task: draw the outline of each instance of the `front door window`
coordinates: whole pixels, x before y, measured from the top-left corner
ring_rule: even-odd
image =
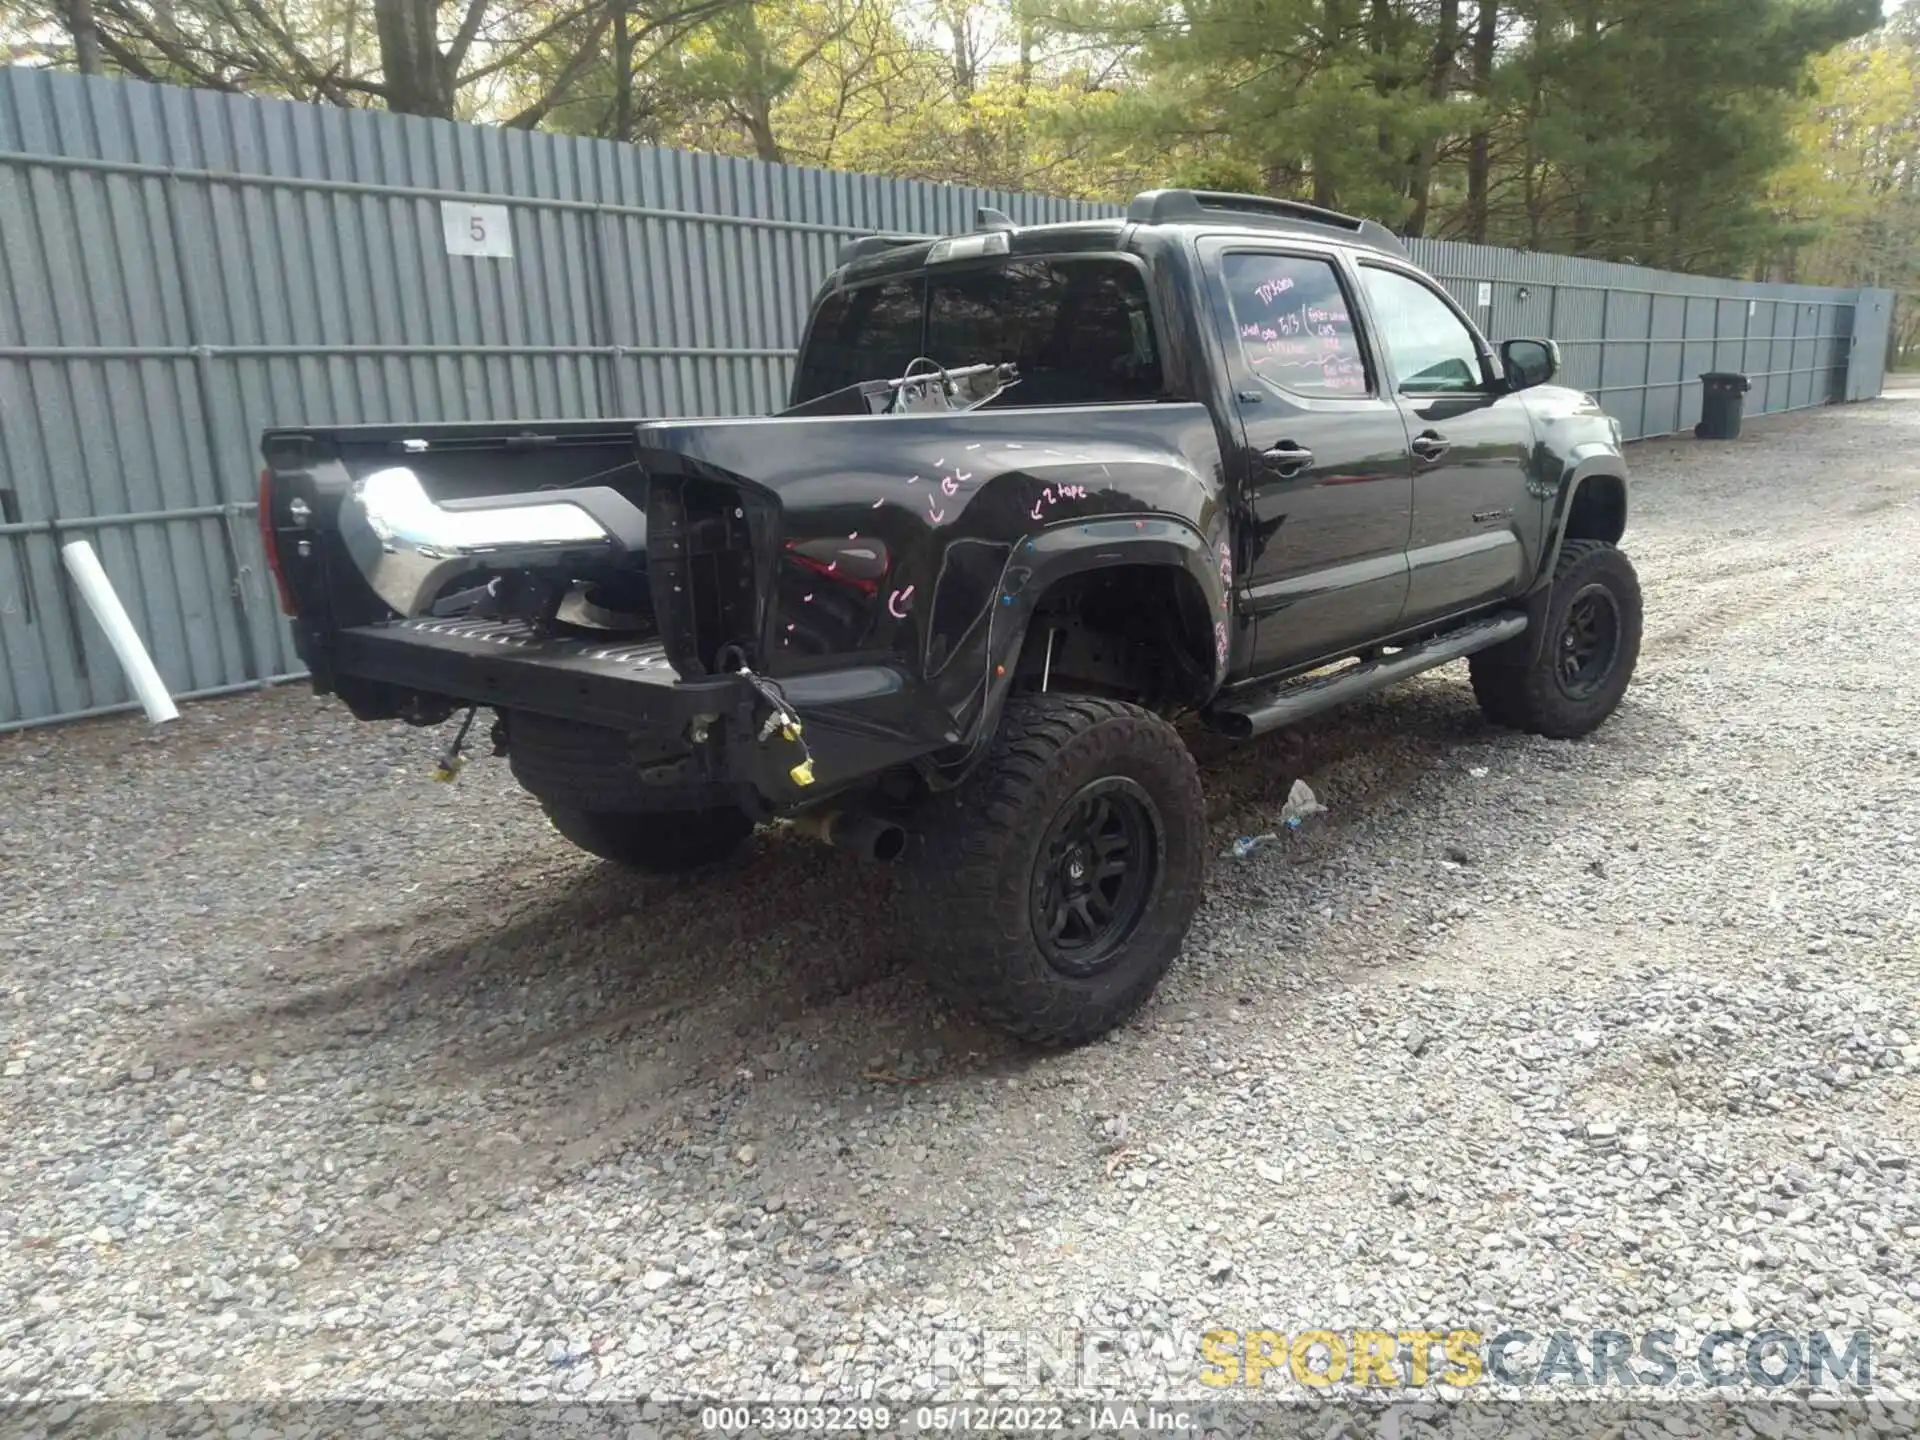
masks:
[[[1446,394],[1481,391],[1485,386],[1479,343],[1451,307],[1426,285],[1399,272],[1364,265],[1361,271],[1368,301],[1384,348],[1403,394]]]

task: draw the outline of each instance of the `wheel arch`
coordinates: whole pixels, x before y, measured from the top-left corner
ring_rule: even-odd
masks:
[[[1033,688],[1036,674],[1044,682],[1037,688],[1109,695],[1156,708],[1186,708],[1202,706],[1217,689],[1217,648],[1213,625],[1222,612],[1187,566],[1134,559],[1073,570],[1055,577],[1036,597],[1012,672],[1017,687]]]
[[[1617,545],[1625,533],[1628,514],[1628,484],[1623,465],[1613,469],[1605,468],[1601,460],[1595,459],[1585,473],[1576,475],[1562,516],[1555,547],[1556,555],[1561,544],[1570,539],[1594,539]]]
[[[1537,656],[1559,559],[1567,541],[1592,539],[1616,545],[1624,534],[1629,514],[1630,489],[1624,457],[1611,446],[1593,446],[1568,465],[1553,514],[1549,534],[1535,582],[1519,601],[1529,620],[1527,631],[1484,652],[1487,664],[1530,666]]]
[[[1069,600],[1091,588],[1135,579],[1145,582],[1149,594],[1171,599],[1180,648],[1193,670],[1175,686],[1181,704],[1199,707],[1217,691],[1226,674],[1232,568],[1225,556],[1228,543],[1224,514],[1216,517],[1217,538],[1210,539],[1194,523],[1168,515],[1145,515],[1062,524],[1025,538],[1009,558],[993,617],[985,689],[968,734],[965,757],[939,768],[949,783],[972,764],[992,735],[1005,704],[1035,663],[1031,643]]]
[[[1541,585],[1550,582],[1562,546],[1568,539],[1594,539],[1617,545],[1623,536],[1629,519],[1630,488],[1624,456],[1611,447],[1593,447],[1573,459],[1566,468],[1553,513],[1549,545],[1544,549],[1538,580]]]

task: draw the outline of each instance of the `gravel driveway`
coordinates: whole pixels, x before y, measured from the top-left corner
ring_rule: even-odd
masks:
[[[1882,1390],[1920,1391],[1920,1042],[1920,396],[1754,423],[1740,443],[1636,445],[1636,511],[1628,538],[1649,594],[1642,670],[1619,716],[1588,743],[1548,743],[1483,725],[1457,666],[1314,726],[1237,749],[1201,736],[1218,849],[1270,828],[1294,775],[1330,807],[1297,834],[1216,866],[1185,958],[1136,1024],[1070,1055],[1026,1054],[932,1000],[888,923],[895,877],[778,832],[695,883],[635,882],[566,848],[495,760],[476,760],[453,787],[429,781],[438,735],[354,722],[297,689],[196,706],[163,732],[126,720],[0,737],[0,1395],[908,1396],[968,1387],[967,1357],[986,1331],[1112,1333],[1184,1347],[1198,1330],[1418,1324],[1584,1328],[1871,1327]]]

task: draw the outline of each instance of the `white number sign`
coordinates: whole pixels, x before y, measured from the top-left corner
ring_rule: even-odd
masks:
[[[443,233],[448,254],[506,258],[513,257],[511,222],[508,208],[502,205],[444,201],[442,205]]]
[[[1490,307],[1492,302],[1492,286],[1490,282],[1479,282],[1477,288],[1476,304],[1478,308]]]

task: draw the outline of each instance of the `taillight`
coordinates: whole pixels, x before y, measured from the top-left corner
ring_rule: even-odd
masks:
[[[273,513],[272,474],[271,469],[263,469],[260,476],[257,516],[261,540],[267,564],[276,586],[280,608],[285,615],[292,617],[298,614],[296,598],[282,567]]]

